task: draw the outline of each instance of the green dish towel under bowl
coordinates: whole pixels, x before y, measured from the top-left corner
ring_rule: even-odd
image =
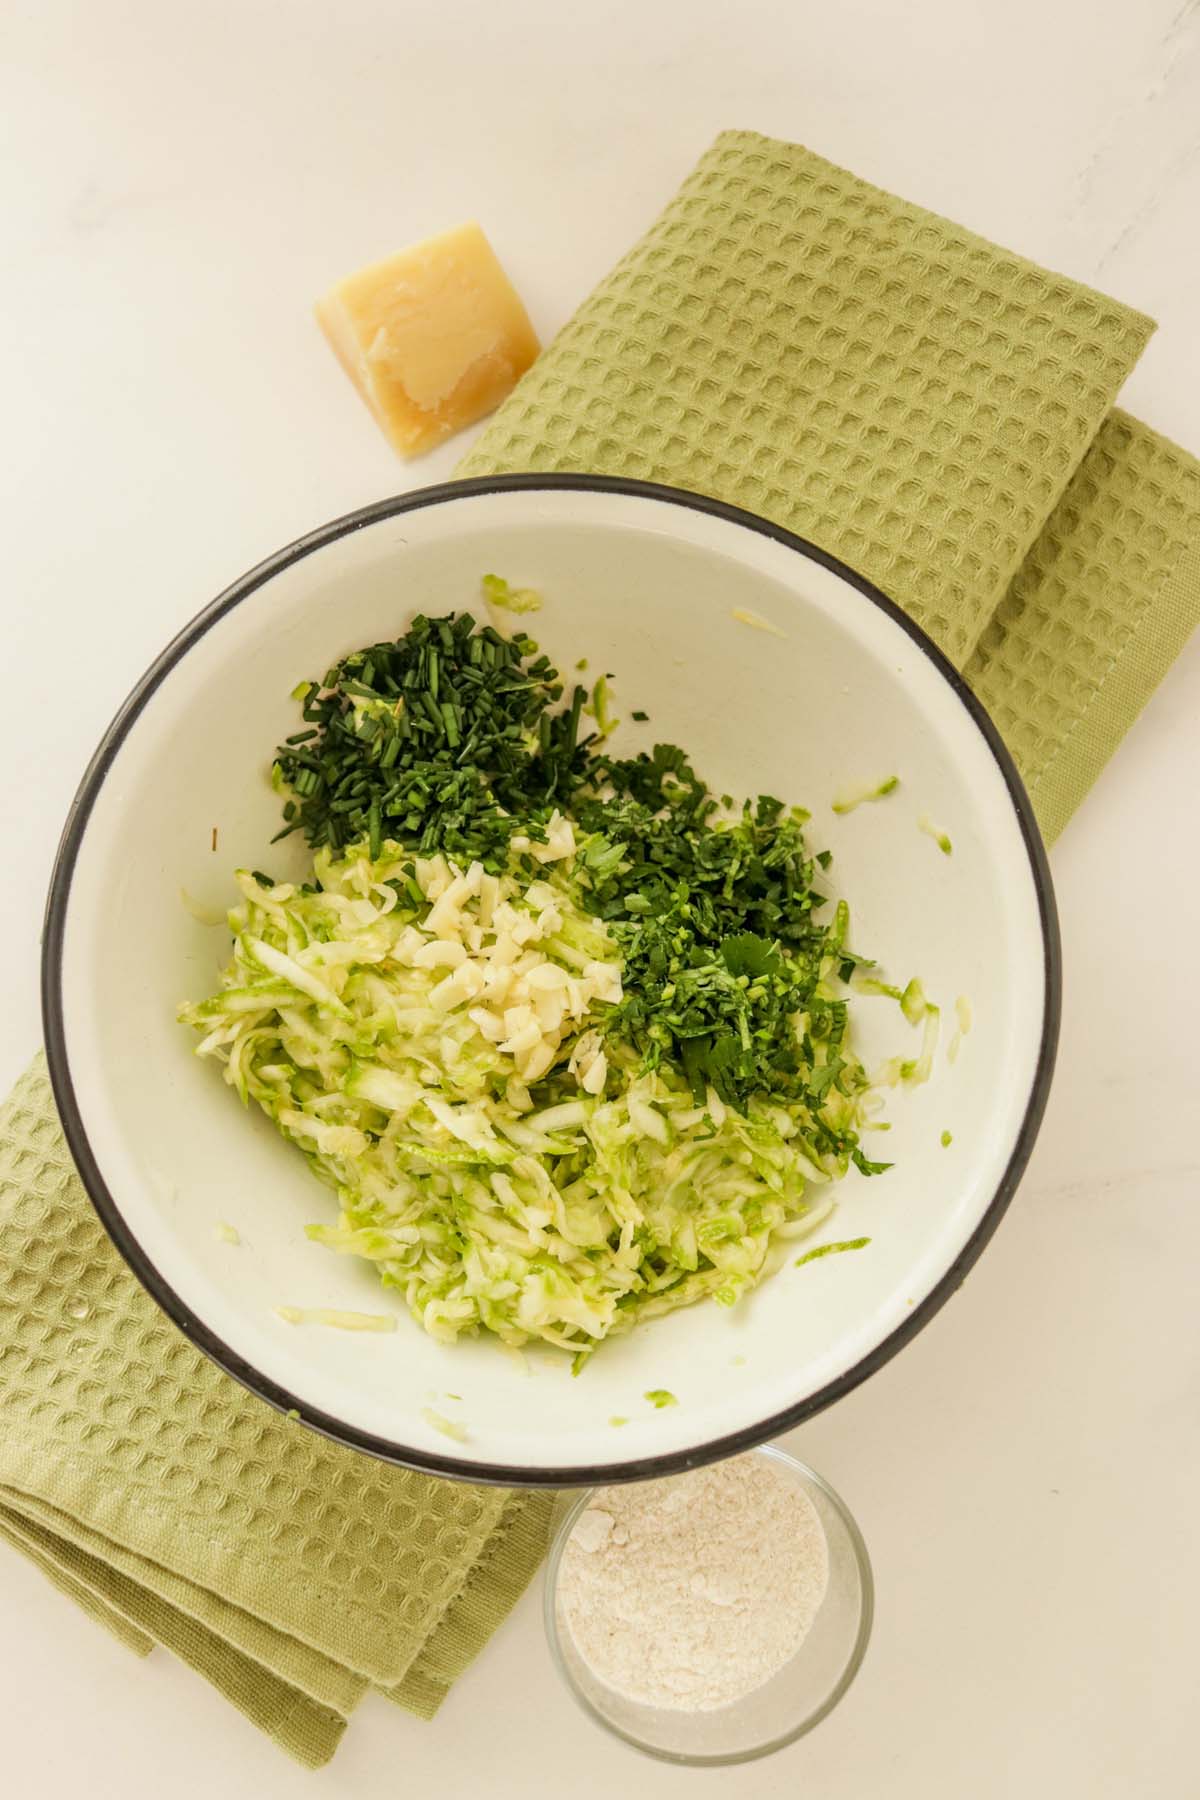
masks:
[[[748,507],[813,540],[872,578],[929,630],[978,691],[1016,755],[1048,838],[1060,830],[1179,649],[1200,612],[1200,465],[1112,405],[1152,328],[1145,317],[865,184],[798,147],[733,132],[720,138],[655,224],[544,353],[461,465],[463,475],[532,468],[598,471],[672,482]],[[0,1533],[134,1651],[162,1644],[200,1672],[294,1757],[313,1767],[329,1758],[354,1704],[371,1687],[427,1717],[521,1592],[546,1547],[552,1499],[451,1484],[375,1464],[278,1415],[208,1363],[156,1309],[109,1244],[70,1164],[40,1057],[0,1111]]]
[[[1151,320],[1066,278],[1049,273],[792,145],[742,131],[721,135],[658,220],[550,345],[458,468],[464,476],[525,469],[597,471],[676,484],[746,507],[812,540],[874,581],[929,632],[977,690],[1015,755],[1048,839],[1058,834],[1200,618],[1200,463],[1112,405],[1153,329]]]
[[[294,1757],[312,1767],[329,1760],[354,1705],[372,1687],[427,1718],[521,1593],[546,1550],[553,1496],[476,1488],[395,1469],[327,1441],[249,1394],[190,1345],[138,1284],[104,1234],[67,1153],[41,1056],[0,1109],[0,1531],[97,1619],[140,1654],[161,1643],[201,1673]]]

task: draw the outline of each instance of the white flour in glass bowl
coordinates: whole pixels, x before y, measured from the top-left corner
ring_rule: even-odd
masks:
[[[576,1646],[596,1677],[613,1690],[640,1704],[693,1712],[717,1710],[763,1685],[792,1658],[806,1635],[826,1593],[829,1569],[825,1533],[810,1498],[760,1456],[748,1455],[666,1480],[599,1490],[580,1517],[564,1549],[557,1585],[563,1612]]]

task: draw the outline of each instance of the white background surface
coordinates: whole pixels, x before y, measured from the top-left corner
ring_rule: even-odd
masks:
[[[860,173],[1151,312],[1162,325],[1123,399],[1153,425],[1200,447],[1200,13],[1194,0],[927,0],[918,8],[890,0],[661,0],[512,0],[503,5],[354,0],[9,0],[0,59],[0,205],[3,217],[0,354],[5,449],[0,821],[7,853],[0,893],[0,1086],[16,1075],[37,1042],[36,961],[42,895],[62,817],[91,748],[126,690],[175,628],[249,563],[338,511],[448,474],[462,442],[408,469],[394,462],[318,337],[308,301],[344,271],[463,216],[479,215],[547,337],[644,227],[719,129],[742,125],[799,139]],[[305,1776],[164,1653],[139,1666],[6,1549],[0,1556],[0,1671],[5,1743],[0,1786],[17,1796],[220,1794],[227,1800],[418,1793],[608,1796],[820,1794],[824,1800],[1007,1800],[1016,1794],[1180,1800],[1196,1792],[1193,1737],[1200,1372],[1194,1298],[1200,1255],[1194,1049],[1200,643],[1185,653],[1053,855],[1066,949],[1066,1005],[1058,1080],[1032,1168],[999,1235],[960,1295],[894,1364],[791,1441],[847,1495],[871,1544],[880,1589],[876,1639],[851,1697],[811,1738],[751,1770],[689,1774],[652,1765],[593,1730],[554,1681],[541,1636],[536,1587],[430,1726],[368,1702],[327,1772]]]

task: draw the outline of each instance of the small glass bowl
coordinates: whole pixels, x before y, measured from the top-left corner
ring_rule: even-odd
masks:
[[[553,1661],[579,1704],[592,1719],[635,1748],[664,1761],[698,1766],[740,1763],[771,1754],[799,1738],[823,1719],[846,1693],[862,1661],[872,1629],[874,1588],[867,1548],[853,1518],[835,1491],[813,1470],[772,1445],[748,1453],[768,1458],[777,1471],[803,1489],[816,1510],[827,1539],[829,1569],[827,1590],[814,1621],[792,1658],[770,1680],[740,1699],[712,1712],[688,1712],[640,1704],[606,1686],[588,1666],[575,1644],[559,1597],[558,1580],[563,1550],[579,1518],[598,1490],[586,1491],[573,1501],[557,1528],[548,1559],[544,1591],[545,1625]]]

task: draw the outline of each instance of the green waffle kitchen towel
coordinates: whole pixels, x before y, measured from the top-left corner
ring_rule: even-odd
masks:
[[[903,603],[967,674],[1016,754],[1048,837],[1060,830],[1177,652],[1200,611],[1200,465],[1112,406],[1152,327],[1145,317],[863,183],[798,147],[734,132],[721,137],[655,225],[549,347],[460,467],[465,475],[526,468],[602,471],[673,482],[752,508],[839,554]],[[158,1312],[109,1245],[70,1166],[40,1060],[0,1112],[0,1533],[134,1651],[164,1645],[203,1674],[295,1757],[315,1766],[331,1755],[351,1707],[372,1686],[427,1716],[504,1615],[542,1556],[551,1510],[547,1498],[475,1490],[381,1467],[279,1417],[206,1362]]]
[[[859,180],[801,147],[742,132],[723,133],[649,231],[573,317],[499,411],[458,471],[464,476],[522,469],[596,471],[668,482],[747,507],[812,540],[878,583],[932,635],[980,694],[1015,754],[1048,839],[1060,830],[1200,618],[1200,464],[1112,406],[1154,326],[1146,317]]]
[[[150,1300],[110,1244],[70,1162],[40,1056],[0,1110],[0,1535],[31,1557],[56,1584],[136,1652],[161,1643],[203,1675],[299,1761],[315,1767],[328,1760],[359,1697],[374,1687],[424,1718],[432,1715],[452,1682],[497,1627],[540,1562],[548,1539],[552,1497],[475,1488],[397,1470],[329,1442],[253,1397],[196,1351]]]

